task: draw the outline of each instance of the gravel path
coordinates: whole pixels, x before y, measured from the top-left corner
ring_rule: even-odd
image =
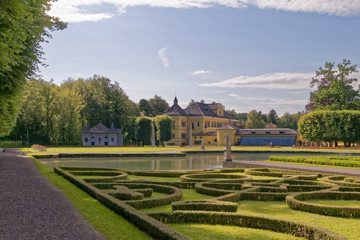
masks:
[[[0,152],[0,240],[37,240],[41,239],[62,240],[82,240],[105,239],[105,237],[101,234],[91,225],[86,220],[76,209],[61,191],[54,186],[45,178],[41,175],[31,159],[12,149],[7,149],[6,152]]]
[[[304,171],[317,172],[328,173],[332,174],[341,175],[360,176],[360,169],[341,168],[328,166],[308,165],[294,164],[288,163],[276,162],[254,161],[250,161],[242,160],[242,161],[224,162],[225,166],[227,163],[229,167],[263,167],[274,168],[287,169]]]

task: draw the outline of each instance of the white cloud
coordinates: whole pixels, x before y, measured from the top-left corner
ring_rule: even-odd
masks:
[[[198,70],[191,73],[193,75],[199,75],[212,73],[210,71],[204,70]]]
[[[232,93],[227,95],[231,96],[229,97],[238,97],[240,95]]]
[[[158,57],[162,63],[165,68],[169,67],[170,65],[170,63],[167,57],[167,54],[168,48],[161,48],[158,52]]]
[[[118,13],[121,14],[126,12],[126,8],[140,6],[179,8],[207,8],[219,6],[224,6],[234,8],[239,8],[252,6],[262,9],[273,9],[289,11],[310,12],[343,16],[360,15],[360,1],[356,0],[60,0],[54,2],[50,14],[58,17],[64,21],[68,22],[99,21],[105,19],[110,18],[114,15],[110,13],[93,13],[83,10],[83,8],[95,5],[108,4],[112,5],[116,8]]]
[[[305,89],[309,88],[309,83],[314,75],[314,73],[274,73],[272,74],[267,74],[255,76],[240,76],[230,79],[222,81],[209,83],[202,83],[198,85],[208,87],[236,88],[254,88],[277,89]]]

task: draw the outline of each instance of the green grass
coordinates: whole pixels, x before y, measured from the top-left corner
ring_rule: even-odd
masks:
[[[20,141],[16,141],[4,140],[0,140],[0,147],[3,148],[16,148],[23,147],[22,144],[22,142]]]
[[[211,239],[222,240],[276,240],[288,240],[303,239],[305,238],[300,238],[289,235],[265,230],[261,230],[249,228],[244,228],[232,226],[213,225],[197,224],[166,224],[168,225],[177,231],[178,231],[195,240]]]
[[[359,207],[360,209],[360,201],[358,200],[307,200],[305,201],[317,204],[329,205],[334,206],[351,207]]]
[[[205,195],[197,193],[194,189],[182,189],[183,193],[183,197],[182,200],[193,200],[208,199],[213,198],[213,196]],[[149,212],[168,212],[172,211],[171,204],[169,204],[167,205],[161,206],[148,209],[143,209],[140,211]]]
[[[34,160],[35,165],[37,166],[41,174],[57,187],[62,190],[67,197],[78,210],[97,230],[105,235],[107,239],[126,239],[130,240],[137,239],[142,240],[153,239],[130,223],[125,219],[106,207],[74,185],[55,173],[52,169],[41,163],[37,160]]]
[[[170,146],[162,147],[153,147],[146,146],[144,147],[50,147],[44,152],[39,152],[30,148],[22,148],[21,151],[26,152],[35,153],[39,155],[51,154],[66,153],[137,153],[160,152],[171,152],[194,151],[201,151],[201,146],[187,147]],[[232,146],[232,151],[261,151],[268,152],[274,151],[297,152],[356,152],[360,152],[360,149],[347,148],[341,149],[323,149],[301,148],[281,147],[271,148],[264,146],[265,147],[251,146]],[[207,146],[205,150],[224,150],[224,146]]]
[[[176,177],[160,177],[146,176],[130,175],[128,175],[127,178],[127,180],[145,179],[147,179],[153,181],[158,181],[163,182],[161,181],[170,182],[180,182],[180,178]]]
[[[299,211],[294,210],[290,209],[284,201],[280,202],[249,201],[239,201],[238,212],[248,214],[257,215],[280,218],[290,220],[298,221],[314,225],[323,227],[330,230],[338,233],[346,237],[350,240],[360,240],[360,233],[359,229],[360,223],[360,219],[343,218],[327,216]]]

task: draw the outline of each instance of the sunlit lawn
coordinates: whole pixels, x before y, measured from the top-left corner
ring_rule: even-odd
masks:
[[[32,153],[41,154],[47,154],[70,153],[134,153],[165,152],[172,152],[195,151],[202,151],[200,146],[188,147],[179,147],[175,146],[157,147],[146,146],[144,147],[49,147],[45,152],[41,152],[34,150],[30,148],[22,148],[21,151]],[[311,152],[315,151],[326,152],[360,152],[360,150],[351,148],[347,149],[316,149],[302,148],[280,147],[270,148],[266,146],[262,147],[252,146],[232,146],[232,151],[275,151],[298,152]],[[205,151],[218,150],[222,150],[225,148],[222,146],[207,146]]]

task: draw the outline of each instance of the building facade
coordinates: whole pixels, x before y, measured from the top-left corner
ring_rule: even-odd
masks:
[[[82,135],[82,145],[91,147],[92,146],[123,146],[123,130],[121,129],[115,129],[114,124],[112,123],[110,128],[108,128],[102,124],[101,120],[95,127],[91,128],[88,124],[83,128]]]
[[[223,105],[215,102],[208,104],[203,101],[190,104],[186,109],[182,109],[178,104],[176,96],[173,105],[164,113],[173,119],[172,139],[166,143],[167,145],[186,146],[200,145],[202,144],[216,146],[226,146],[225,135],[229,134],[232,145],[261,146],[265,145],[288,146],[296,145],[299,134],[297,131],[290,129],[280,129],[274,124],[268,124],[269,128],[261,129],[245,129],[245,124],[226,112]]]

